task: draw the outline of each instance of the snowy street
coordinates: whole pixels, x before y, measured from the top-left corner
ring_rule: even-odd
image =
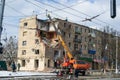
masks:
[[[23,71],[18,72],[6,71],[0,71],[0,78],[11,77],[20,77],[24,76],[22,77],[27,76],[48,76],[51,77],[49,76],[53,77],[56,76],[56,73],[51,73],[37,72],[21,72]]]

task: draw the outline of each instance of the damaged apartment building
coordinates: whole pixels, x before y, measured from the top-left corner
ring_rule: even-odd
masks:
[[[66,53],[66,51],[59,41],[55,30],[50,20],[41,20],[36,18],[38,17],[34,16],[32,16],[20,20],[19,38],[18,43],[18,63],[22,64],[21,65],[21,70],[32,71],[42,71],[52,68],[56,67],[55,66],[54,64],[56,60],[60,60],[62,61]],[[93,58],[95,59],[93,67],[95,68],[99,68],[99,61],[101,65],[101,51],[102,49],[100,44],[101,44],[101,37],[96,35],[101,35],[101,32],[97,30],[91,28],[78,24],[70,22],[66,20],[63,20],[55,18],[53,21],[54,22],[56,27],[61,33],[61,35],[67,46],[70,50],[73,56],[78,56],[82,58],[80,59],[87,59],[90,61],[91,59],[91,64],[93,64]],[[94,53],[91,53],[92,52]],[[90,53],[92,54],[89,54]],[[97,66],[94,66],[95,65]]]

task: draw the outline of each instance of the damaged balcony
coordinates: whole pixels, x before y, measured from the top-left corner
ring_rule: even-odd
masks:
[[[53,24],[52,25],[51,21],[47,20],[42,20],[38,21],[38,22],[37,26],[38,24],[38,29],[42,31],[49,32],[55,32],[55,30]],[[55,21],[54,22],[54,23],[56,27],[57,30],[58,28],[58,26],[59,22]]]

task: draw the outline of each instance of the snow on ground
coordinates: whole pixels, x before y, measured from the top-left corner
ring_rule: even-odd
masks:
[[[10,77],[19,76],[56,76],[56,73],[51,73],[37,72],[21,72],[23,71],[18,72],[6,71],[0,71],[0,77],[8,77],[12,76]]]

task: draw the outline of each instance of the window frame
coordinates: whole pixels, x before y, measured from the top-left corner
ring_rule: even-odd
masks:
[[[26,55],[26,50],[22,50],[22,55]]]
[[[21,63],[22,61],[22,67],[25,67],[26,63],[26,60],[22,60]]]
[[[28,24],[28,22],[24,22],[23,26],[24,25],[25,28]]]
[[[22,46],[26,46],[27,45],[27,41],[22,41]]]
[[[36,49],[35,52],[35,54],[40,54],[40,53],[39,49]]]

